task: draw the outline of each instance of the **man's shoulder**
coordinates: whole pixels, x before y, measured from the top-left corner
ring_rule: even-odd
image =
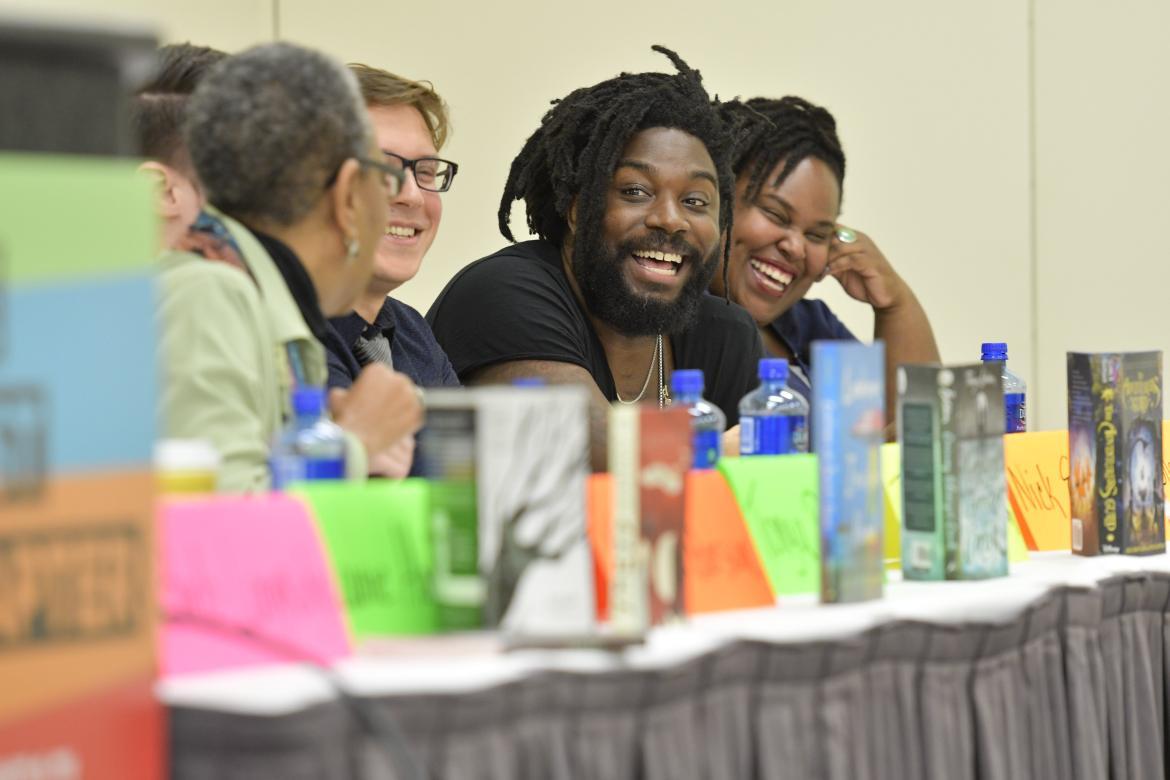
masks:
[[[563,279],[564,275],[559,262],[559,254],[552,244],[539,240],[533,240],[508,245],[487,256],[473,262],[460,271],[454,279],[473,279],[478,282],[505,282],[517,275],[529,278]]]
[[[742,338],[756,330],[756,325],[750,314],[738,304],[730,303],[724,299],[705,292],[700,301],[699,314],[695,330],[700,331],[717,329],[723,333]]]
[[[419,311],[409,304],[388,296],[383,308],[388,311],[396,323],[411,323],[416,324],[421,323],[425,325],[425,320],[423,316]]]
[[[406,339],[431,345],[437,349],[437,343],[430,326],[422,314],[409,304],[388,296],[383,308],[387,316],[384,318],[393,321],[395,325],[395,341]]]
[[[167,298],[181,297],[203,299],[210,307],[219,302],[210,291],[217,290],[233,299],[244,299],[259,306],[260,300],[259,292],[253,279],[242,269],[228,263],[208,259],[195,253],[180,251],[168,251],[158,261],[158,276],[163,295]]]
[[[544,291],[571,297],[571,290],[560,264],[559,252],[554,245],[544,241],[534,240],[509,245],[464,267],[455,275],[436,299],[425,318],[432,323],[446,305],[456,304],[461,308],[467,305],[511,306],[515,297],[538,291]]]

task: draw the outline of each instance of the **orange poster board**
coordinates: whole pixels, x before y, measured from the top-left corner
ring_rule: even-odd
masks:
[[[164,771],[165,723],[163,709],[155,699],[154,478],[149,470],[48,478],[38,494],[0,501],[0,692],[0,778],[40,770],[45,777],[160,777]]]
[[[776,602],[765,577],[747,528],[730,488],[721,473],[713,471],[690,471],[687,476],[686,511],[683,551],[684,592],[686,609],[689,614],[766,606]],[[608,613],[608,586],[613,564],[612,543],[612,480],[609,474],[593,474],[588,479],[588,534],[594,557],[598,618],[603,621]]]

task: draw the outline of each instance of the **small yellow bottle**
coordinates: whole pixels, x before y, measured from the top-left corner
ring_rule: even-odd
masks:
[[[197,494],[214,492],[220,463],[220,454],[209,441],[198,439],[166,439],[155,443],[154,463],[160,491],[164,494]]]

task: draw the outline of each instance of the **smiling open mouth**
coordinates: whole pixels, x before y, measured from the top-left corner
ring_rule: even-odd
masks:
[[[793,280],[794,276],[774,265],[750,257],[749,262],[752,269],[758,273],[757,277],[765,288],[778,294],[783,292]]]
[[[677,253],[645,250],[637,250],[631,253],[636,263],[649,271],[666,276],[676,276],[683,263],[683,256]]]
[[[416,228],[396,225],[391,225],[386,227],[385,231],[385,235],[400,238],[412,238],[419,232]]]

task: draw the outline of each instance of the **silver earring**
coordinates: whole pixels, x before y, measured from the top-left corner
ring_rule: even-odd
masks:
[[[356,258],[360,250],[360,244],[356,238],[351,237],[346,240],[346,263],[352,263]]]

